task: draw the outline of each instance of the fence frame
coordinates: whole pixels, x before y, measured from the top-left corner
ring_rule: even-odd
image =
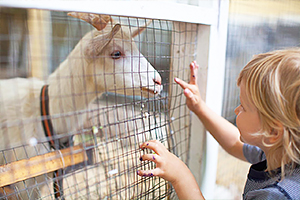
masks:
[[[202,97],[206,100],[207,104],[212,110],[221,115],[222,110],[225,64],[227,33],[227,27],[229,4],[229,0],[221,0],[207,1],[199,0],[197,6],[169,2],[149,1],[56,1],[34,1],[32,0],[26,1],[4,0],[0,2],[0,7],[29,8],[60,11],[71,11],[97,13],[130,17],[138,17],[192,23],[198,24],[197,48],[196,52],[197,56],[196,60],[200,66],[198,83]],[[203,193],[206,198],[213,198],[216,177],[218,148],[218,144],[205,130],[203,126],[194,114],[191,114],[191,131],[189,160],[188,164],[198,183],[201,187]],[[129,6],[132,9],[123,9]]]

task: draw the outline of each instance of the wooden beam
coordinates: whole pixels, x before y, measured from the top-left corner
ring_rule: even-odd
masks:
[[[205,150],[205,144],[206,134],[205,136],[206,131],[203,125],[197,116],[193,112],[191,115],[191,130],[189,154],[190,157],[188,165],[196,180],[200,187],[203,178],[203,174],[205,170],[204,166]],[[209,59],[210,42],[211,26],[203,25],[198,25],[197,43],[197,47],[196,51],[197,55],[196,61],[199,66],[198,74],[198,78],[197,82],[201,96],[205,101],[206,97],[207,80]]]
[[[81,163],[88,160],[84,146],[80,145],[75,146],[60,150],[58,150],[45,154],[26,159],[21,160],[4,165],[0,166],[0,188],[11,184],[31,178],[57,170],[63,168]]]

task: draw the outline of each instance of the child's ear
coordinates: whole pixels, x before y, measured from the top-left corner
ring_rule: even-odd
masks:
[[[283,136],[284,130],[284,128],[282,124],[281,123],[277,123],[277,127],[276,128],[272,128],[268,140],[271,143],[269,144],[273,144],[281,140]]]

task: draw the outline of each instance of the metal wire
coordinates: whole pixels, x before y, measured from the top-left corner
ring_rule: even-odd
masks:
[[[0,89],[0,137],[4,140],[0,144],[0,178],[4,173],[3,166],[8,164],[17,165],[16,161],[25,162],[24,160],[34,157],[41,159],[40,155],[46,155],[45,165],[40,165],[44,173],[0,187],[0,199],[18,198],[23,199],[54,199],[53,182],[57,179],[63,181],[63,199],[165,199],[175,194],[172,188],[164,179],[156,177],[140,177],[136,175],[136,170],[155,168],[153,162],[139,162],[140,156],[149,150],[140,150],[138,145],[148,140],[155,139],[164,143],[167,148],[187,163],[188,159],[190,133],[190,116],[185,104],[182,91],[172,80],[176,76],[188,82],[189,68],[185,63],[195,59],[195,52],[197,29],[190,24],[180,23],[178,31],[172,21],[153,20],[143,33],[136,36],[133,41],[126,32],[133,33],[135,28],[142,28],[149,20],[116,16],[111,16],[115,23],[121,24],[120,37],[111,41],[100,35],[107,35],[114,25],[108,24],[104,30],[95,31],[95,28],[86,22],[69,16],[64,12],[0,8],[0,14],[0,68],[1,72]],[[57,177],[49,172],[47,157],[56,150],[51,149],[49,145],[50,137],[45,137],[41,122],[48,119],[52,121],[55,133],[52,137],[53,141],[61,146],[59,157],[62,162],[63,174]],[[49,83],[50,114],[44,117],[40,116],[39,98],[41,87]],[[153,65],[161,77],[163,89],[160,94],[154,96],[140,87],[154,88],[155,84],[149,77],[158,78],[152,67]],[[121,51],[122,58],[111,61],[114,52],[127,48],[126,55]],[[32,161],[28,161],[22,170],[30,174],[34,170]],[[97,43],[107,43],[111,45],[99,54]],[[17,179],[16,171],[12,171],[10,179]],[[68,151],[72,155],[68,161],[64,150]],[[83,161],[77,162],[78,156],[83,152]],[[91,48],[88,56],[86,48]],[[91,41],[88,46],[83,43]],[[25,79],[14,79],[21,76]],[[77,49],[75,53],[71,53],[73,49]],[[76,45],[82,39],[81,44]],[[122,67],[117,69],[117,65]]]

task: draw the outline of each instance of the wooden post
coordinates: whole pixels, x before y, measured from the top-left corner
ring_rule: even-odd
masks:
[[[203,151],[203,145],[205,132],[200,122],[195,119],[195,116],[191,115],[190,110],[185,106],[184,106],[186,99],[180,86],[174,83],[173,79],[176,77],[188,82],[190,78],[190,70],[189,65],[195,58],[195,52],[198,52],[197,58],[200,68],[198,76],[198,83],[203,96],[205,98],[206,79],[208,54],[209,34],[209,26],[179,22],[173,22],[173,28],[171,52],[170,81],[169,96],[171,97],[169,102],[170,116],[174,121],[172,125],[174,132],[173,136],[175,144],[179,144],[176,149],[179,151],[175,152],[183,161],[189,165],[198,182],[201,180],[201,175],[200,171]],[[186,142],[185,138],[190,138]],[[193,152],[189,150],[193,148]]]
[[[30,53],[28,56],[30,60],[28,61],[31,65],[31,76],[39,78],[44,79],[48,76],[49,72],[50,61],[49,57],[50,53],[51,37],[51,28],[50,11],[41,10],[33,9],[28,9],[28,29],[30,37],[29,40],[29,45]]]
[[[190,150],[190,157],[188,165],[194,176],[198,184],[201,185],[204,169],[204,165],[203,160],[205,153],[205,146],[206,130],[201,122],[193,112],[191,115],[191,127]],[[197,82],[202,99],[205,100],[206,98],[207,79],[208,67],[209,54],[210,34],[210,25],[198,25],[197,46],[197,51],[196,49],[197,55],[196,61],[199,66],[198,74],[198,78]]]

